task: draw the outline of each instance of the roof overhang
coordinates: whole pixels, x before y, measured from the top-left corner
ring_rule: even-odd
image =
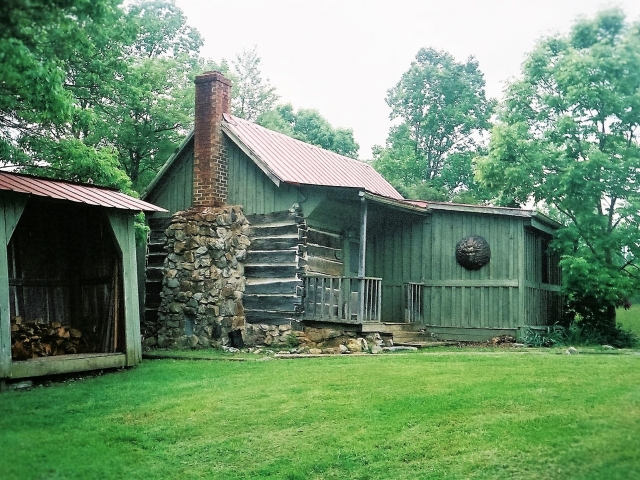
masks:
[[[533,216],[532,214],[529,225],[532,228],[545,233],[552,236],[556,234],[557,230],[563,227],[564,225],[539,212],[533,212]]]
[[[409,203],[403,200],[399,200],[374,194],[366,191],[360,191],[358,195],[366,200],[389,208],[396,209],[406,212],[424,216],[429,214],[428,210],[423,207]]]
[[[553,236],[557,230],[564,225],[537,211],[517,208],[501,207],[478,205],[472,205],[436,202],[428,202],[427,207],[428,211],[452,211],[456,212],[503,216],[524,218],[527,226],[546,233]]]

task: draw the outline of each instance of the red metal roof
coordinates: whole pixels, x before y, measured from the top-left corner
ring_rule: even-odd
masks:
[[[254,159],[262,163],[262,167],[267,169],[271,174],[284,183],[357,188],[365,190],[371,193],[399,200],[404,199],[373,167],[367,164],[292,138],[231,115],[225,114],[223,124],[225,131],[238,139],[250,152]]]
[[[5,172],[0,172],[0,191],[11,191],[19,193],[98,206],[118,209],[138,211],[166,211],[164,209],[109,188],[95,186],[20,174]]]

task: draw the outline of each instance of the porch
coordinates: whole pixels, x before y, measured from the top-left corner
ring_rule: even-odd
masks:
[[[382,278],[370,277],[345,276],[305,275],[304,280],[303,312],[303,320],[358,324],[371,324],[383,322],[382,315],[382,301],[383,291]],[[403,323],[423,323],[423,284],[407,283],[404,286],[404,312]]]

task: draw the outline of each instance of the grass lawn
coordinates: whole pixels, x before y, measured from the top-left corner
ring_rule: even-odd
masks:
[[[635,304],[630,307],[629,311],[622,308],[618,309],[616,313],[616,321],[621,324],[624,329],[630,330],[640,337],[640,304]]]
[[[489,351],[435,350],[422,353],[354,357],[340,356],[314,359],[231,362],[194,360],[150,360],[131,370],[29,391],[10,391],[0,395],[0,479],[143,479],[238,478],[297,479],[532,478],[621,479],[640,478],[640,357],[639,353],[561,355],[562,350]]]

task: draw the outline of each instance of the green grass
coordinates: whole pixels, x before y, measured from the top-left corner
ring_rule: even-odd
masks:
[[[630,330],[640,337],[640,304],[635,304],[630,307],[629,311],[622,308],[618,309],[616,313],[616,319],[619,324],[621,324],[624,329]]]
[[[635,351],[612,355],[560,355],[558,351],[434,351],[423,353],[356,357],[340,356],[319,359],[230,362],[177,360],[148,360],[135,369],[89,379],[0,395],[0,479],[93,479],[218,478],[303,479],[526,478],[627,479],[640,477],[640,356]]]

